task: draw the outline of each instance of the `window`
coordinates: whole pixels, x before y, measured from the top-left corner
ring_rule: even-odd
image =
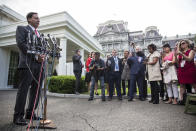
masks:
[[[120,44],[119,43],[115,43],[114,45],[114,49],[119,50],[120,48]]]
[[[111,50],[113,49],[112,44],[108,44],[108,49]]]
[[[154,32],[150,32],[149,36],[152,37],[156,36],[155,35]]]
[[[103,52],[105,49],[105,45],[102,45]]]
[[[10,61],[8,75],[8,85],[14,85],[14,80],[15,82],[14,77],[15,79],[15,73],[16,73],[19,60],[19,53],[14,51],[11,51],[10,56]]]

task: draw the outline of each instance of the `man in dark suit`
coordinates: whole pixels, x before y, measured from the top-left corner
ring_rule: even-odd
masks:
[[[141,48],[142,47],[136,46],[136,50],[135,48],[136,54],[134,54],[138,57],[138,61],[140,65],[140,74],[143,79],[143,97],[146,101],[147,95],[147,81],[145,77],[146,68],[146,64],[145,66],[144,61],[146,61],[146,57]]]
[[[130,69],[130,88],[128,101],[132,101],[134,97],[134,93],[136,92],[136,81],[139,89],[139,99],[142,101],[144,101],[143,94],[143,84],[144,70],[142,66],[140,65],[140,61],[142,64],[142,59],[140,57],[134,56],[132,54],[131,52],[129,56],[127,63],[128,62]]]
[[[28,40],[32,42],[33,36],[37,38],[39,37],[39,33],[37,30],[40,21],[37,13],[33,12],[31,12],[27,14],[27,18],[28,24],[27,26],[18,26],[16,32],[16,40],[19,51],[20,56],[18,68],[20,77],[18,86],[18,90],[16,98],[16,102],[14,111],[14,115],[13,122],[18,125],[26,125],[27,123],[25,119],[23,118],[24,114],[24,110],[26,102],[27,95],[29,87],[31,86],[29,94],[29,102],[28,107],[26,111],[26,115],[25,117],[26,119],[30,119],[32,114],[32,117],[34,120],[41,119],[34,114],[33,115],[32,112],[35,102],[35,108],[36,110],[38,104],[39,98],[39,94],[41,90],[41,85],[43,78],[43,74],[41,74],[40,87],[38,93],[37,99],[36,100],[36,96],[38,88],[38,83],[40,75],[41,70],[41,66],[45,56],[41,55],[28,54],[27,52],[29,44]]]
[[[80,82],[81,78],[81,76],[83,65],[81,61],[81,57],[83,56],[80,55],[80,51],[78,48],[75,52],[75,54],[72,58],[73,64],[73,71],[76,78],[75,89],[75,94],[78,95],[79,95],[78,89],[79,89]]]
[[[122,63],[121,59],[117,57],[117,52],[118,51],[114,50],[112,52],[112,57],[109,58],[107,62],[108,71],[109,75],[109,99],[108,99],[109,101],[112,100],[113,95],[114,85],[114,83],[117,91],[118,99],[121,100],[122,100],[121,91],[121,79],[122,67]]]

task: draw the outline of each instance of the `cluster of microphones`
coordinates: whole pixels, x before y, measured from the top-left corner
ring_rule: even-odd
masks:
[[[62,49],[58,46],[61,46],[57,43],[57,39],[53,36],[52,37],[49,33],[47,36],[44,36],[43,32],[38,38],[37,36],[34,32],[33,35],[33,37],[30,37],[31,35],[29,30],[27,39],[28,45],[27,43],[28,47],[27,53],[29,54],[42,55],[46,55],[50,57],[56,57],[57,59],[60,58],[60,51],[62,51]]]

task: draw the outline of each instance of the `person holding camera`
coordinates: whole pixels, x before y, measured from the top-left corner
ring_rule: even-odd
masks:
[[[130,86],[130,68],[128,64],[127,63],[128,58],[129,54],[129,51],[125,50],[124,53],[124,58],[122,58],[122,71],[121,78],[122,82],[123,94],[121,95],[126,95],[126,85],[125,87],[126,84],[126,80],[128,83],[128,90]],[[128,94],[127,95],[128,97]]]
[[[135,55],[136,51],[136,46],[134,42],[130,42],[129,45],[129,52],[133,54],[131,55]]]
[[[131,53],[130,52],[129,57],[127,61],[127,65],[128,64],[130,68],[130,73],[129,71],[130,77],[130,88],[128,94],[129,96],[128,101],[133,101],[133,99],[136,93],[136,83],[137,83],[139,91],[139,98],[142,102],[143,101],[145,100],[143,96],[143,87],[144,75],[145,77],[144,72],[142,64],[143,66],[143,57],[134,55]]]
[[[151,101],[150,99],[149,103],[158,104],[159,104],[159,92],[160,86],[159,88],[158,82],[162,80],[162,78],[160,68],[159,57],[160,59],[160,54],[157,50],[157,49],[156,45],[152,44],[151,44],[147,47],[149,52],[148,59],[148,60],[144,62],[147,65],[148,79],[150,83],[151,87]]]
[[[78,48],[75,52],[74,56],[72,57],[73,65],[73,71],[76,78],[75,87],[75,94],[78,95],[79,95],[79,92],[78,92],[80,84],[81,77],[82,71],[82,69],[84,66],[81,61],[82,55],[81,57],[80,51]]]
[[[188,84],[192,85],[196,92],[196,69],[194,65],[194,58],[195,52],[189,48],[190,44],[191,43],[187,40],[181,40],[178,45],[176,50],[175,55],[177,59],[176,59],[179,66],[178,69],[178,78],[180,85],[180,101],[177,103],[180,104],[180,105],[184,103],[184,101],[183,97],[185,93],[185,85]]]
[[[114,83],[117,90],[118,99],[121,100],[122,100],[121,89],[121,82],[122,66],[122,61],[121,59],[117,57],[117,51],[114,49],[112,52],[112,57],[110,57],[107,61],[107,65],[106,65],[108,69],[109,77],[109,91],[110,91],[108,100],[111,101],[113,96],[114,87]]]
[[[100,54],[99,52],[95,52],[95,59],[92,60],[90,64],[90,69],[92,73],[91,80],[90,96],[91,97],[87,100],[89,101],[93,100],[94,96],[94,93],[95,83],[98,83],[98,80],[100,80],[101,90],[102,88],[101,92],[102,96],[102,101],[105,101],[105,93],[104,78],[104,71],[105,65],[103,60],[101,59],[100,58]]]

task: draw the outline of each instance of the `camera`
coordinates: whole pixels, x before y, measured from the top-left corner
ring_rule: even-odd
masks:
[[[95,63],[94,65],[94,69],[98,69],[99,68],[99,64]]]

